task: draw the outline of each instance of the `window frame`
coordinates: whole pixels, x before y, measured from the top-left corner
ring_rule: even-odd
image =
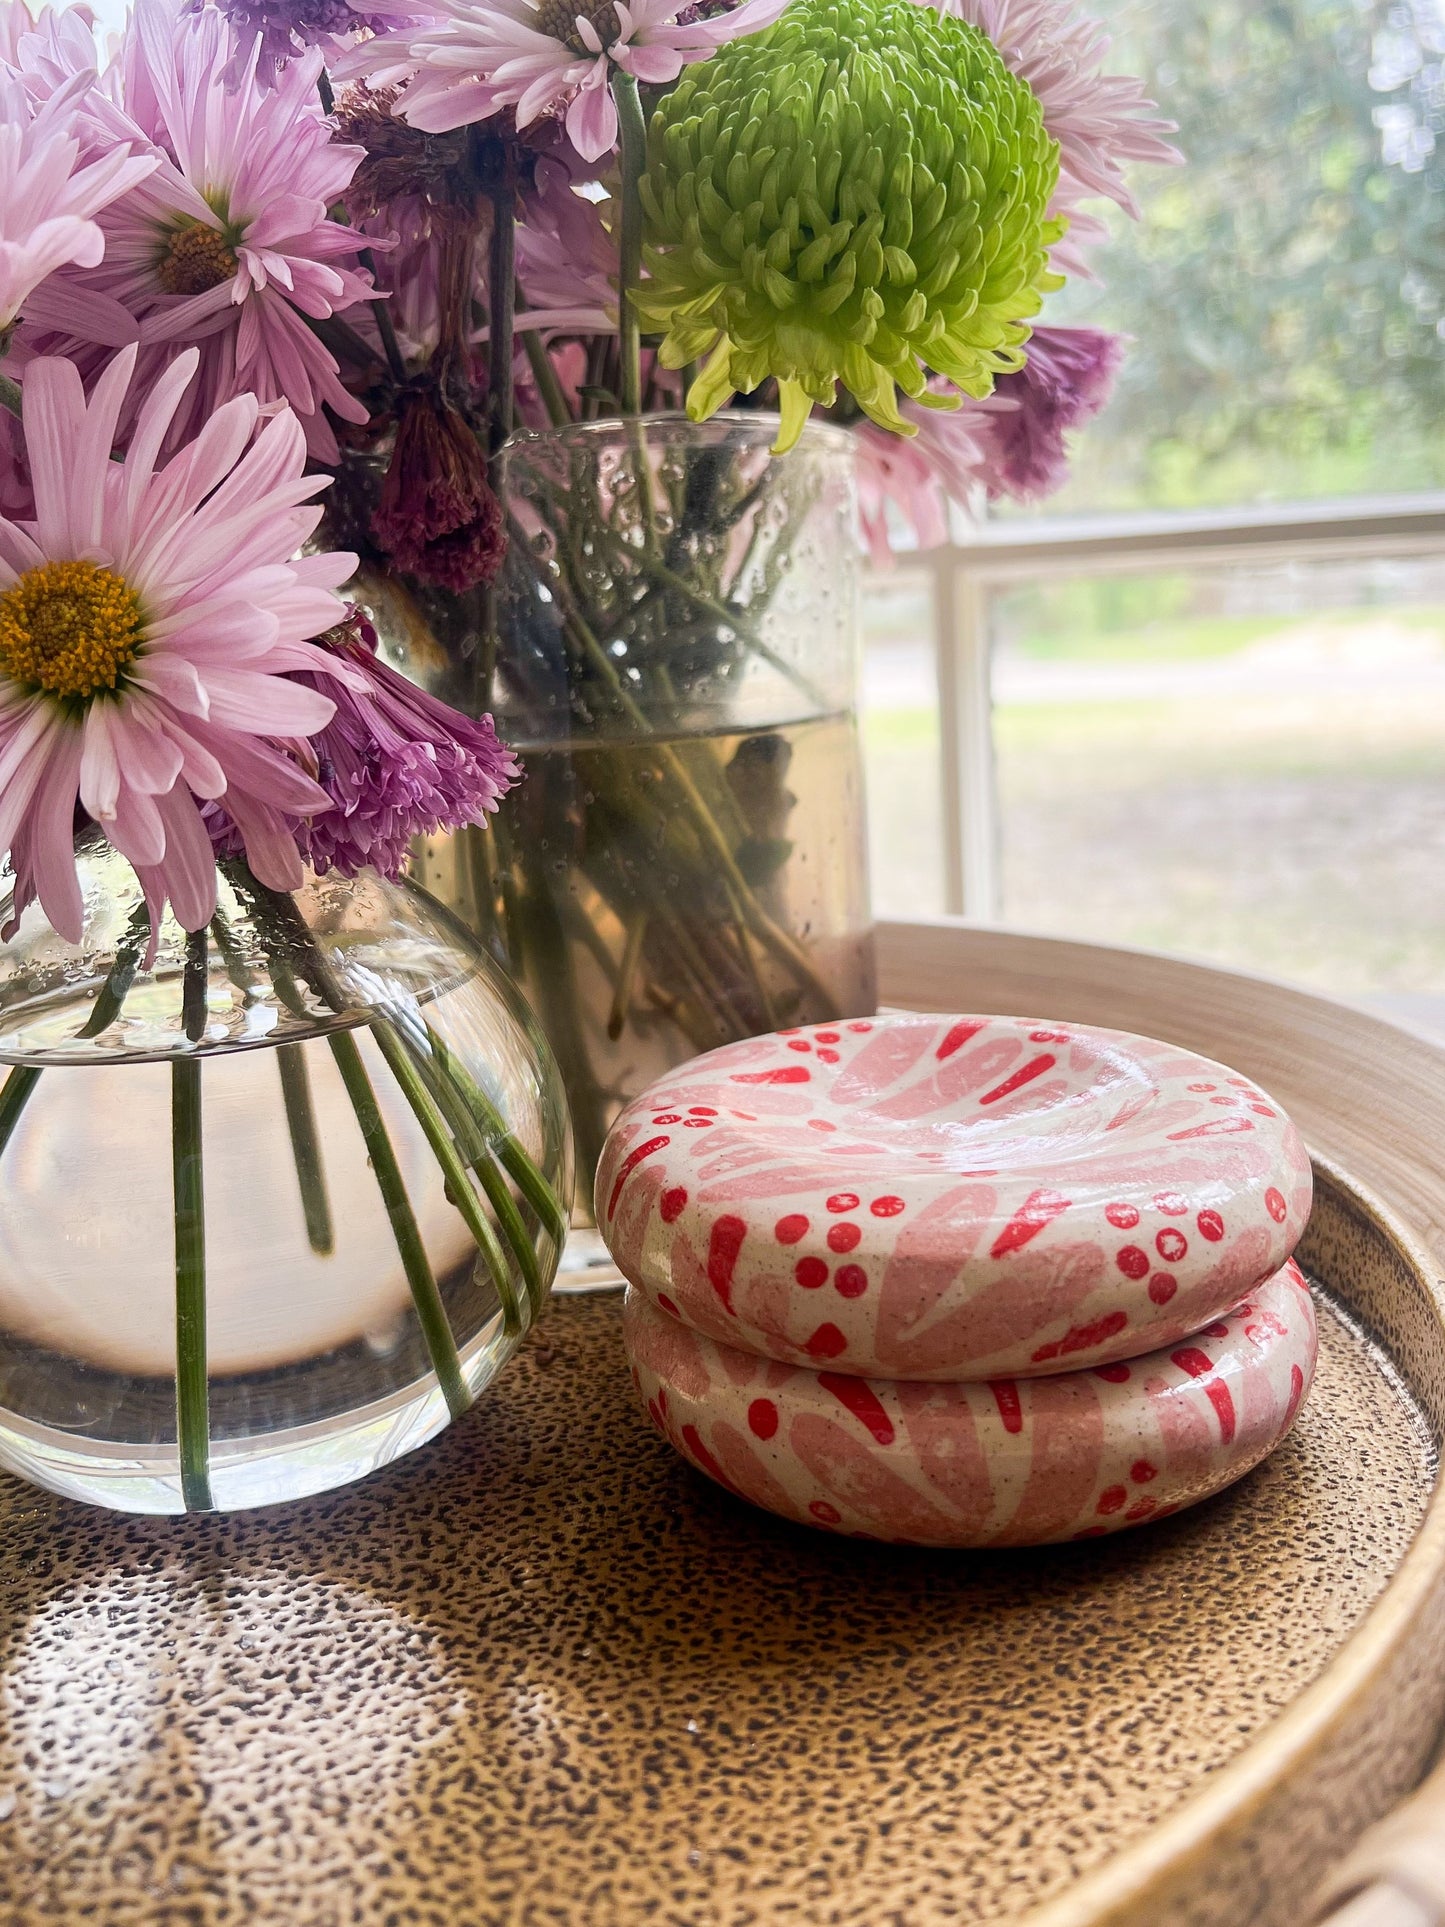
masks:
[[[989,925],[1002,922],[1001,827],[992,716],[992,636],[994,599],[1012,588],[1051,579],[1351,560],[1386,560],[1445,555],[1445,491],[1218,510],[1144,513],[1090,518],[978,521],[945,545],[911,556],[900,571],[930,582],[943,802],[943,899],[945,912]]]

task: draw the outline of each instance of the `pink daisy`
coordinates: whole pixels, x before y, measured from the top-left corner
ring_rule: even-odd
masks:
[[[137,355],[132,347],[103,370],[88,404],[73,363],[39,359],[26,372],[24,433],[36,507],[27,521],[0,520],[0,845],[12,852],[16,914],[36,896],[56,930],[78,942],[83,920],[72,842],[77,806],[137,869],[156,920],[167,899],[186,929],[202,928],[215,909],[215,867],[201,803],[223,798],[257,877],[275,889],[298,887],[302,862],[284,820],[331,807],[326,793],[268,738],[307,737],[331,721],[335,704],[289,672],[347,675],[346,666],[305,640],[335,624],[344,609],[333,589],[355,567],[355,556],[329,553],[293,560],[321,516],[309,500],[325,482],[304,474],[305,438],[296,417],[283,409],[259,429],[256,398],[241,395],[218,410],[198,438],[158,469],[158,456],[197,368],[194,349],[179,357],[145,394],[123,464],[108,459]]]
[[[302,420],[313,456],[335,461],[338,449],[322,407],[351,422],[365,423],[367,412],[341,385],[336,360],[309,325],[368,297],[371,282],[353,263],[366,237],[330,218],[329,208],[344,195],[363,151],[334,142],[316,95],[322,55],[313,50],[284,68],[271,88],[255,76],[259,42],[253,42],[239,74],[233,71],[235,44],[216,11],[178,18],[162,0],[137,0],[119,62],[120,109],[109,110],[115,135],[129,126],[154,141],[162,157],[155,172],[106,213],[104,262],[95,272],[66,284],[75,301],[71,339],[50,339],[44,346],[78,355],[87,335],[83,303],[88,290],[118,302],[139,320],[142,350],[140,393],[184,343],[199,343],[201,375],[173,431],[173,441],[198,431],[219,404],[247,391],[263,403],[286,401]]]
[[[987,429],[992,414],[1013,404],[965,400],[957,411],[945,412],[904,400],[900,408],[917,432],[907,438],[864,421],[855,427],[856,463],[861,528],[873,564],[887,568],[893,559],[889,508],[910,531],[917,548],[925,550],[943,545],[950,537],[948,508],[951,501],[966,509],[987,482]]]
[[[518,322],[545,335],[615,333],[618,327],[618,248],[615,234],[605,224],[598,203],[574,193],[568,169],[544,159],[535,167],[535,187],[526,204],[526,217],[516,231],[517,273],[528,313]]]
[[[551,108],[565,104],[566,131],[582,158],[592,162],[611,152],[618,140],[618,121],[609,83],[613,65],[650,84],[669,84],[690,63],[707,58],[718,46],[771,25],[785,9],[788,0],[750,0],[735,10],[684,23],[678,16],[694,10],[686,0],[430,0],[389,32],[355,46],[337,62],[337,74],[381,86],[405,83],[397,111],[415,127],[442,132],[514,108],[518,127],[526,127]]]
[[[1163,137],[1174,130],[1174,124],[1156,117],[1139,78],[1102,72],[1111,42],[1099,21],[1077,10],[1073,0],[937,0],[939,10],[963,19],[989,36],[1012,71],[1027,82],[1041,103],[1046,129],[1060,144],[1061,185],[1066,202],[1088,194],[1112,199],[1132,215],[1139,210],[1123,176],[1126,163],[1177,163],[1182,157]]]
[[[0,66],[0,333],[9,328],[29,303],[37,288],[58,270],[71,265],[94,271],[105,252],[105,237],[95,217],[154,170],[157,160],[123,142],[92,158],[84,155],[76,124],[78,107],[92,83],[87,75],[77,75],[37,102],[18,71]]]
[[[94,16],[87,5],[74,5],[57,10],[47,5],[36,15],[24,0],[4,0],[0,5],[0,62],[25,73],[32,98],[42,99],[64,80],[80,73],[94,74],[99,65]]]

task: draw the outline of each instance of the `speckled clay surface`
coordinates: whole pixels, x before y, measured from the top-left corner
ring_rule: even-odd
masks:
[[[973,1380],[1058,1373],[1139,1355],[1181,1339],[1216,1318],[1290,1256],[1310,1211],[1312,1176],[1298,1131],[1253,1082],[1178,1047],[1117,1032],[1029,1020],[905,1015],[842,1023],[749,1040],[700,1057],[656,1085],[623,1112],[604,1152],[596,1187],[597,1218],[620,1269],[661,1307],[719,1343],[842,1373],[925,1380]]]
[[[1292,1262],[1222,1318],[1184,1343],[1133,1361],[1041,1379],[967,1383],[889,1382],[784,1365],[708,1341],[630,1290],[623,1326],[636,1384],[654,1424],[691,1463],[728,1489],[779,1515],[839,1533],[933,1546],[1028,1545],[1099,1536],[1167,1515],[1221,1490],[1256,1465],[1286,1434],[1313,1379],[1318,1344],[1314,1310],[1303,1277]]]

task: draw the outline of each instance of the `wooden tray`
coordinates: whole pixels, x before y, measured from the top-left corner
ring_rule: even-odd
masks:
[[[1280,1453],[1231,1494],[1150,1530],[1087,1546],[997,1555],[909,1553],[802,1533],[736,1502],[683,1467],[634,1410],[609,1296],[561,1303],[479,1410],[438,1443],[361,1486],[279,1512],[183,1522],[106,1516],[0,1479],[0,1920],[123,1923],[587,1923],[908,1927],[999,1918],[1048,1927],[1298,1922],[1327,1863],[1412,1783],[1427,1757],[1445,1702],[1445,1515],[1435,1452],[1445,1419],[1445,1318],[1432,1248],[1445,1215],[1445,1051],[1325,1001],[1191,965],[942,927],[884,931],[884,993],[894,1004],[1023,1012],[1155,1031],[1227,1059],[1277,1091],[1320,1153],[1320,1202],[1304,1256],[1322,1284],[1324,1363],[1310,1407]]]

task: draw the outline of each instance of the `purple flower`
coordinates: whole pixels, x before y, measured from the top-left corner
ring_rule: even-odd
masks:
[[[369,866],[392,878],[400,876],[415,837],[483,821],[521,772],[514,754],[498,740],[490,715],[473,721],[414,686],[378,656],[376,631],[355,612],[348,622],[317,640],[336,659],[333,673],[298,672],[292,680],[326,695],[335,706],[334,718],[305,742],[292,744],[332,803],[307,819],[285,822],[305,861],[319,874],[335,871],[348,877]],[[222,803],[209,811],[207,826],[218,855],[238,854],[239,839]]]
[[[432,390],[416,390],[404,398],[393,452],[370,529],[376,541],[400,569],[424,581],[460,593],[495,578],[506,551],[505,517],[487,479],[486,462],[477,438],[467,423]]]
[[[335,41],[364,27],[378,32],[396,24],[351,8],[345,0],[216,0],[221,12],[228,18],[241,45],[248,48],[258,35],[262,43],[257,76],[272,84],[286,63],[316,44],[329,50]],[[199,11],[205,0],[193,0],[192,11]]]
[[[1028,344],[1025,368],[997,380],[996,399],[1018,405],[989,414],[984,425],[988,455],[987,480],[990,496],[1034,500],[1049,494],[1065,480],[1068,463],[1064,435],[1093,418],[1107,402],[1123,355],[1124,338],[1087,328],[1036,327]]]
[[[303,855],[319,874],[333,869],[350,876],[367,864],[394,878],[401,873],[414,837],[482,821],[521,773],[515,755],[499,741],[490,715],[473,721],[417,688],[378,657],[376,633],[360,618],[321,640],[355,672],[355,681],[327,677],[324,690],[336,702],[335,718],[310,740],[318,762],[318,779],[335,806],[301,827],[298,838]],[[302,672],[296,680],[312,683],[312,672]]]

